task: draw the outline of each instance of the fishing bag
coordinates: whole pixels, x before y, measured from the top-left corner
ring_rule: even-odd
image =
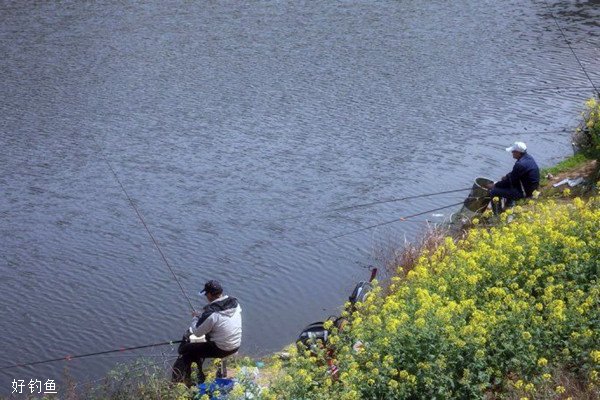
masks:
[[[313,349],[317,345],[319,340],[323,344],[327,343],[329,335],[329,331],[324,328],[324,322],[320,321],[308,325],[300,334],[297,342],[300,343],[309,349]]]

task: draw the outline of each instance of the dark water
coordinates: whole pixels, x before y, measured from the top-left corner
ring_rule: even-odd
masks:
[[[197,307],[202,304],[197,292],[206,278],[221,279],[229,293],[239,298],[244,308],[244,353],[258,355],[277,350],[293,340],[303,325],[336,312],[358,280],[368,277],[365,267],[423,228],[423,219],[443,219],[438,214],[316,243],[323,238],[462,200],[463,193],[389,204],[324,215],[316,211],[382,199],[471,186],[474,176],[500,177],[513,165],[504,148],[516,139],[525,140],[542,167],[572,153],[568,132],[560,132],[575,125],[584,100],[593,93],[543,1],[398,1],[388,2],[164,2],[103,5],[79,2],[2,2],[0,9],[0,255],[0,365],[177,339],[188,324],[189,306],[104,160],[109,160]],[[553,1],[552,9],[588,73],[600,86],[600,2]],[[9,392],[12,379],[61,377],[63,363],[0,372],[0,393]],[[71,373],[78,380],[95,379],[127,355],[71,361]],[[150,351],[151,355],[174,354],[168,347]]]

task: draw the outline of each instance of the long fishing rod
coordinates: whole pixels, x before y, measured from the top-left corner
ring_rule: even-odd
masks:
[[[589,86],[577,86],[565,87],[558,86],[554,87],[545,87],[533,88],[511,91],[509,92],[512,93],[522,93],[533,92],[552,91],[556,90],[557,91],[567,91],[571,90],[575,91],[579,91],[583,89],[590,89]]]
[[[128,375],[133,372],[137,372],[145,369],[158,366],[160,364],[164,364],[162,365],[166,366],[168,362],[170,364],[177,356],[168,357],[162,356],[160,357],[165,357],[163,360],[155,361],[149,363],[145,363],[142,365],[135,368],[128,368],[127,371]],[[108,378],[103,377],[83,382],[78,382],[73,384],[73,389],[80,387],[89,387],[89,385],[102,381],[104,381]],[[125,377],[121,378],[125,380]],[[143,357],[148,357],[147,355]]]
[[[530,131],[526,129],[520,130],[522,131],[508,132],[496,132],[495,131],[494,136],[514,136],[518,135],[537,134],[541,135],[545,134],[564,133],[568,133],[569,131],[574,129],[570,128],[561,128],[559,129],[554,129],[534,131]]]
[[[310,216],[325,214],[334,212],[345,211],[352,209],[387,203],[400,201],[420,198],[444,194],[459,192],[472,189],[470,187],[468,188],[464,188],[445,191],[429,193],[424,194],[407,196],[399,198],[395,198],[372,202],[359,204],[340,207],[339,208],[327,209],[310,213],[300,214],[293,216],[285,217],[278,220],[290,220]]]
[[[36,365],[61,361],[69,361],[75,359],[95,356],[121,352],[161,346],[177,344],[182,342],[182,340],[178,340],[176,341],[169,341],[145,345],[123,348],[90,353],[85,354],[73,355],[69,355],[62,357],[37,361],[26,363],[14,364],[1,367],[0,366],[0,370],[31,366]]]
[[[551,87],[553,86],[543,87],[533,87],[525,89],[518,89],[514,90],[509,88],[509,89],[478,90],[474,90],[465,92],[462,93],[473,94],[477,94],[492,93],[500,95],[523,94],[539,92],[554,92],[575,91],[579,92],[586,89],[592,90],[589,85],[587,86],[559,86]]]
[[[315,244],[320,243],[331,240],[346,236],[378,227],[396,222],[402,221],[418,216],[441,210],[456,206],[464,203],[464,201],[440,207],[410,215],[405,216],[389,221],[383,222],[373,225],[365,227],[348,232],[340,234],[330,237],[322,239],[313,243]]]
[[[437,195],[459,192],[472,189],[469,186],[468,188],[464,188],[445,191],[425,194],[409,196],[404,197],[400,198],[378,201],[342,207],[330,210],[331,212],[344,211],[357,208],[386,203],[412,199],[421,198]]]
[[[180,289],[182,293],[187,300],[192,311],[196,311],[190,299],[183,288],[178,278],[154,236],[151,232],[149,228],[141,214],[133,201],[126,190],[108,159],[104,154],[102,148],[96,140],[96,139],[92,134],[92,137],[98,148],[102,157],[108,166],[119,185],[138,217],[151,239],[163,260],[166,265],[172,274]]]
[[[600,92],[585,69],[582,63],[572,47],[563,30],[553,12],[547,0],[544,0],[544,2],[548,11],[552,17],[562,36],[578,63],[581,69],[584,73],[587,78],[599,97],[600,97]]]

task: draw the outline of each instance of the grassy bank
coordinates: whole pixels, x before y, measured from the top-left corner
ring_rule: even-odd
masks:
[[[551,167],[545,168],[541,170],[541,181],[540,183],[542,186],[548,184],[550,179],[555,176],[559,176],[560,174],[569,173],[576,170],[590,160],[588,157],[582,153],[578,153],[561,161],[555,165]]]
[[[597,398],[600,368],[600,288],[598,281],[600,262],[600,200],[593,198],[588,201],[577,199],[567,203],[539,202],[507,212],[500,223],[490,228],[474,228],[459,242],[449,238],[435,250],[424,252],[405,278],[395,277],[385,297],[376,292],[349,317],[349,328],[330,339],[335,348],[334,363],[340,370],[338,379],[328,373],[322,362],[324,354],[314,357],[308,353],[299,353],[289,363],[285,376],[273,385],[279,398],[299,399],[483,398],[510,397],[563,398],[566,391],[581,397]]]
[[[438,233],[424,239],[415,258],[415,249],[410,249],[387,290],[376,289],[356,311],[347,314],[348,323],[341,333],[330,322],[332,334],[326,348],[317,352],[292,349],[292,358],[284,363],[274,361],[269,393],[263,398],[294,399],[515,398],[600,399],[600,287],[598,283],[600,268],[600,200],[594,196],[586,200],[570,198],[570,190],[560,187],[563,198],[553,200],[557,190],[549,190],[539,201],[522,204],[504,214],[500,221],[490,221],[489,214],[474,222],[474,227],[458,240],[449,236],[439,244]],[[543,173],[565,177],[584,173],[591,179],[583,191],[592,190],[598,176],[596,159],[600,148],[600,107],[595,100],[587,103],[585,119],[574,138],[579,153]]]
[[[540,201],[522,204],[506,212],[501,219],[490,224],[489,215],[473,221],[474,225],[461,239],[448,237],[441,243],[425,239],[416,259],[414,248],[406,258],[407,265],[400,264],[390,286],[384,294],[378,288],[358,309],[347,316],[349,323],[341,333],[334,326],[328,346],[331,351],[322,350],[316,355],[308,351],[297,352],[270,387],[278,399],[310,399],[493,398],[600,399],[600,284],[600,201],[597,197],[569,199],[570,189],[561,190],[566,196],[557,201],[548,198],[558,193],[548,189]],[[579,153],[543,173],[562,177],[585,172],[591,180],[585,190],[591,190],[598,177],[597,160],[600,155],[600,106],[596,100],[590,100],[573,141]],[[328,358],[337,368],[333,370],[323,361]]]

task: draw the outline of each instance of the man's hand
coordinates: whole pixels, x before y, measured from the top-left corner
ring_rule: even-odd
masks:
[[[192,311],[192,317],[196,317],[201,315],[201,313],[197,311],[193,310],[195,311]]]
[[[494,183],[488,183],[484,186],[486,187],[484,188],[491,189],[494,187]]]

